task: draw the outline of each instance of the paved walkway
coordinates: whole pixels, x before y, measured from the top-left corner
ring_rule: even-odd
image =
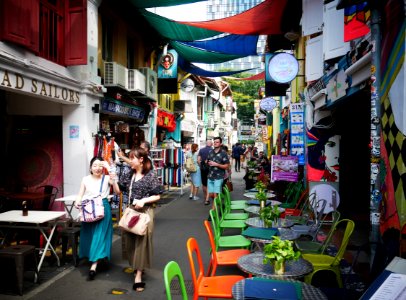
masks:
[[[88,262],[82,261],[76,269],[68,264],[58,270],[61,272],[55,272],[55,277],[48,280],[27,291],[23,297],[17,296],[0,295],[0,299],[32,299],[44,300],[48,299],[69,300],[73,299],[77,300],[126,299],[166,299],[163,278],[163,269],[169,260],[174,260],[178,262],[183,272],[188,287],[192,288],[186,246],[186,242],[189,237],[195,237],[199,243],[206,266],[209,258],[209,242],[202,222],[208,217],[209,206],[203,205],[203,195],[201,189],[199,192],[200,200],[196,201],[189,200],[190,187],[184,187],[182,196],[179,189],[172,189],[164,196],[166,200],[162,201],[162,205],[156,209],[154,240],[154,254],[153,267],[145,272],[146,291],[139,293],[132,290],[133,274],[124,272],[128,265],[127,261],[121,258],[121,237],[115,233],[113,245],[112,260],[104,270],[99,269],[95,280],[90,282],[86,280],[89,267]],[[233,173],[234,190],[232,194],[234,199],[242,199],[245,188],[245,183],[243,179],[243,173]],[[236,273],[241,272],[236,268],[219,268],[218,273]],[[124,295],[110,295],[113,289],[123,289]]]

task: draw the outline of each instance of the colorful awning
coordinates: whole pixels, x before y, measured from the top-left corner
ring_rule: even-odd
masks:
[[[259,36],[257,35],[238,35],[232,34],[226,36],[203,41],[183,42],[183,44],[207,50],[208,51],[213,51],[228,54],[242,55],[246,56],[251,55],[257,55],[257,44]]]
[[[192,3],[204,1],[206,0],[129,0],[130,4],[131,2],[135,7],[140,8],[165,7]]]
[[[180,42],[172,41],[171,40],[170,44],[177,52],[181,56],[187,61],[201,63],[220,63],[228,61],[246,56],[247,55],[242,55],[226,54],[217,52],[209,51],[202,49],[190,46]]]
[[[199,28],[179,23],[175,21],[169,19],[150,12],[144,9],[140,9],[140,13],[144,16],[152,27],[161,35],[171,40],[182,41],[191,41],[200,40],[212,37],[220,34],[224,32],[222,32]]]
[[[179,56],[178,65],[183,71],[199,76],[210,77],[216,77],[229,76],[235,74],[249,71],[254,69],[247,69],[235,71],[221,72],[217,72],[205,70],[194,65],[187,61],[186,61],[180,57]]]
[[[208,21],[198,22],[178,22],[178,23],[206,29],[235,34],[246,35],[259,35],[280,34],[282,33],[281,24],[284,11],[288,0],[266,0],[260,4],[242,13],[226,18]]]

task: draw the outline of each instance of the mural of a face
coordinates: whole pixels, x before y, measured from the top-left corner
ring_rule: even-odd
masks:
[[[164,68],[164,69],[168,70],[172,65],[174,60],[174,58],[172,54],[169,53],[164,56],[163,57],[161,63],[161,64]]]
[[[339,134],[334,136],[330,137],[326,144],[325,145],[326,167],[331,170],[329,171],[335,172],[336,177],[338,178],[336,180],[338,183],[339,179],[339,150],[340,138]]]

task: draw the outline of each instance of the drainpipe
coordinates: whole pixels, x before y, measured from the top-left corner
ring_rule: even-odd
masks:
[[[371,36],[373,47],[372,51],[371,74],[371,131],[370,135],[371,147],[370,165],[371,169],[370,210],[370,219],[371,229],[369,239],[370,243],[371,257],[370,264],[371,268],[374,261],[377,247],[380,240],[380,232],[379,227],[380,215],[379,208],[382,197],[381,192],[381,180],[380,171],[381,152],[380,148],[381,128],[381,95],[380,97],[381,73],[380,65],[381,57],[381,15],[379,9],[379,1],[375,0],[370,2],[371,4]]]

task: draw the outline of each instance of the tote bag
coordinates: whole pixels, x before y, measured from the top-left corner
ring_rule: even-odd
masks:
[[[197,169],[192,157],[188,157],[186,161],[186,169],[189,173],[193,173],[197,171]]]
[[[150,216],[146,213],[137,211],[129,207],[127,207],[124,212],[119,222],[119,227],[126,231],[133,233],[137,235],[144,235],[147,233],[148,225],[150,222]]]
[[[95,222],[103,218],[105,214],[103,200],[101,196],[104,179],[105,175],[103,175],[100,188],[100,193],[98,196],[91,199],[83,199],[80,207],[79,218],[81,222]]]

